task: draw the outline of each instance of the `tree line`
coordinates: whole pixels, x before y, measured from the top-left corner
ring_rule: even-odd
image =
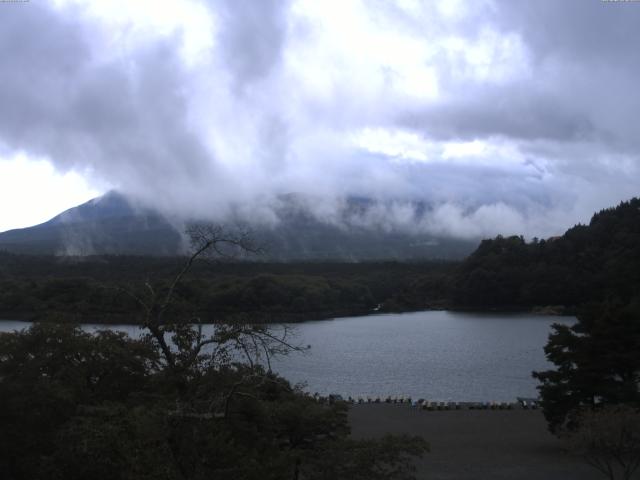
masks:
[[[536,306],[561,305],[576,311],[579,306],[591,302],[615,298],[622,302],[628,302],[638,294],[640,286],[640,199],[634,198],[615,207],[596,213],[588,225],[577,225],[566,231],[564,235],[544,240],[534,239],[528,243],[522,236],[501,237],[482,241],[478,249],[459,266],[452,281],[451,303],[457,307],[500,308],[508,307],[526,309]]]
[[[383,311],[401,311],[422,309],[444,304],[449,276],[456,264],[447,262],[426,262],[404,263],[393,262],[337,263],[264,263],[252,261],[235,261],[211,262],[198,259],[192,267],[193,274],[178,285],[170,316],[177,318],[196,316],[206,322],[237,321],[244,319],[252,322],[293,321],[370,313],[375,309]],[[139,286],[139,280],[169,281],[180,268],[183,258],[169,258],[104,256],[80,258],[38,257],[0,253],[0,315],[5,318],[49,321],[116,323],[140,323],[136,302],[123,291]]]

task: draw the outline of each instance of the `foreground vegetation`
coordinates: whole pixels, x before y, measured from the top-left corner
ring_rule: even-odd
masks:
[[[268,330],[251,330],[246,327],[222,328],[216,332],[217,349],[207,354],[197,354],[197,330],[187,329],[174,331],[176,361],[169,363],[151,336],[135,341],[120,333],[105,331],[90,335],[73,326],[37,324],[25,332],[0,335],[0,468],[5,479],[155,479],[360,479],[412,478],[411,458],[424,454],[428,445],[418,437],[387,437],[378,441],[357,441],[349,439],[345,405],[320,403],[258,364],[232,361],[235,352],[243,343],[270,340]],[[263,343],[269,351],[282,347],[281,341]]]
[[[632,478],[640,463],[640,303],[637,298],[626,305],[613,301],[583,307],[578,317],[578,322],[571,326],[555,324],[545,350],[547,358],[555,365],[554,369],[532,373],[540,382],[539,390],[544,414],[551,432],[567,440],[572,449],[583,456],[588,463],[612,480],[619,478],[627,480]]]
[[[171,321],[172,306],[184,279],[198,257],[212,250],[219,253],[225,245],[245,251],[252,249],[244,237],[229,236],[220,229],[208,229],[192,236],[195,251],[169,283],[159,285],[146,281],[142,289],[122,289],[138,305],[144,336],[136,341],[119,332],[103,331],[91,335],[72,325],[35,324],[25,331],[0,334],[0,471],[7,480],[62,479],[280,479],[412,479],[414,470],[412,460],[429,449],[422,438],[402,436],[358,441],[349,438],[345,404],[320,402],[271,372],[271,356],[290,354],[303,349],[289,341],[287,328],[276,331],[267,326],[228,323],[215,325],[213,334],[206,336],[197,321]]]
[[[551,430],[556,433],[573,429],[577,426],[585,408],[595,409],[610,405],[626,404],[640,408],[640,301],[624,305],[608,303],[591,305],[581,312],[576,323],[571,326],[555,324],[545,351],[549,360],[555,365],[556,369],[533,373],[541,383],[539,388],[544,412]]]

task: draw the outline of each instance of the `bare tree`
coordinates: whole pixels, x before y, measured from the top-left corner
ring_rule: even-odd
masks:
[[[229,229],[219,225],[205,224],[192,224],[185,232],[190,238],[192,252],[180,269],[169,283],[163,287],[154,286],[149,280],[145,281],[143,293],[136,293],[130,288],[121,289],[139,304],[143,313],[142,328],[147,330],[147,338],[157,345],[162,354],[165,365],[172,370],[186,371],[207,366],[226,365],[241,358],[245,362],[252,368],[262,361],[266,362],[267,370],[271,371],[271,358],[275,355],[284,355],[290,352],[306,350],[292,342],[292,333],[290,328],[283,326],[277,330],[264,325],[253,325],[245,323],[215,324],[211,326],[212,332],[204,334],[200,317],[194,317],[186,321],[177,322],[173,319],[167,322],[166,314],[175,297],[177,288],[191,269],[197,260],[202,258],[227,259],[259,254],[262,250],[254,241],[249,231],[241,228]]]
[[[606,406],[593,410],[585,411],[580,415],[577,428],[563,435],[570,443],[572,450],[582,455],[586,462],[612,480],[621,479],[630,480],[640,465],[640,412],[633,407],[621,405],[615,406]]]

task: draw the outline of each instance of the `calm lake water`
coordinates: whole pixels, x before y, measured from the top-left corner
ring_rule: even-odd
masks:
[[[308,392],[337,393],[347,396],[394,396],[401,395],[440,401],[513,401],[517,396],[537,397],[536,382],[531,376],[531,371],[549,368],[543,352],[552,323],[573,324],[574,318],[519,314],[488,314],[428,311],[411,313],[374,315],[308,322],[295,325],[297,343],[311,346],[309,353],[289,355],[274,362],[274,369],[294,383],[306,382]],[[23,328],[29,323],[4,321],[0,325],[0,332]],[[140,331],[137,326],[112,326],[136,336]],[[85,325],[89,331],[105,326]]]

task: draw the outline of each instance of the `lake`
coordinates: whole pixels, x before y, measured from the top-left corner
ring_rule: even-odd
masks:
[[[440,311],[426,311],[400,314],[384,314],[295,323],[297,343],[311,346],[309,353],[289,355],[274,362],[274,369],[294,383],[306,382],[308,391],[325,395],[331,393],[363,397],[408,396],[439,401],[513,401],[517,396],[537,397],[536,382],[531,376],[531,371],[550,368],[543,351],[552,323],[573,324],[575,318],[522,314],[487,314]],[[29,323],[4,321],[0,325],[0,332],[23,328]],[[110,326],[137,336],[140,330],[133,325]],[[85,329],[92,330],[106,327],[86,324]]]

